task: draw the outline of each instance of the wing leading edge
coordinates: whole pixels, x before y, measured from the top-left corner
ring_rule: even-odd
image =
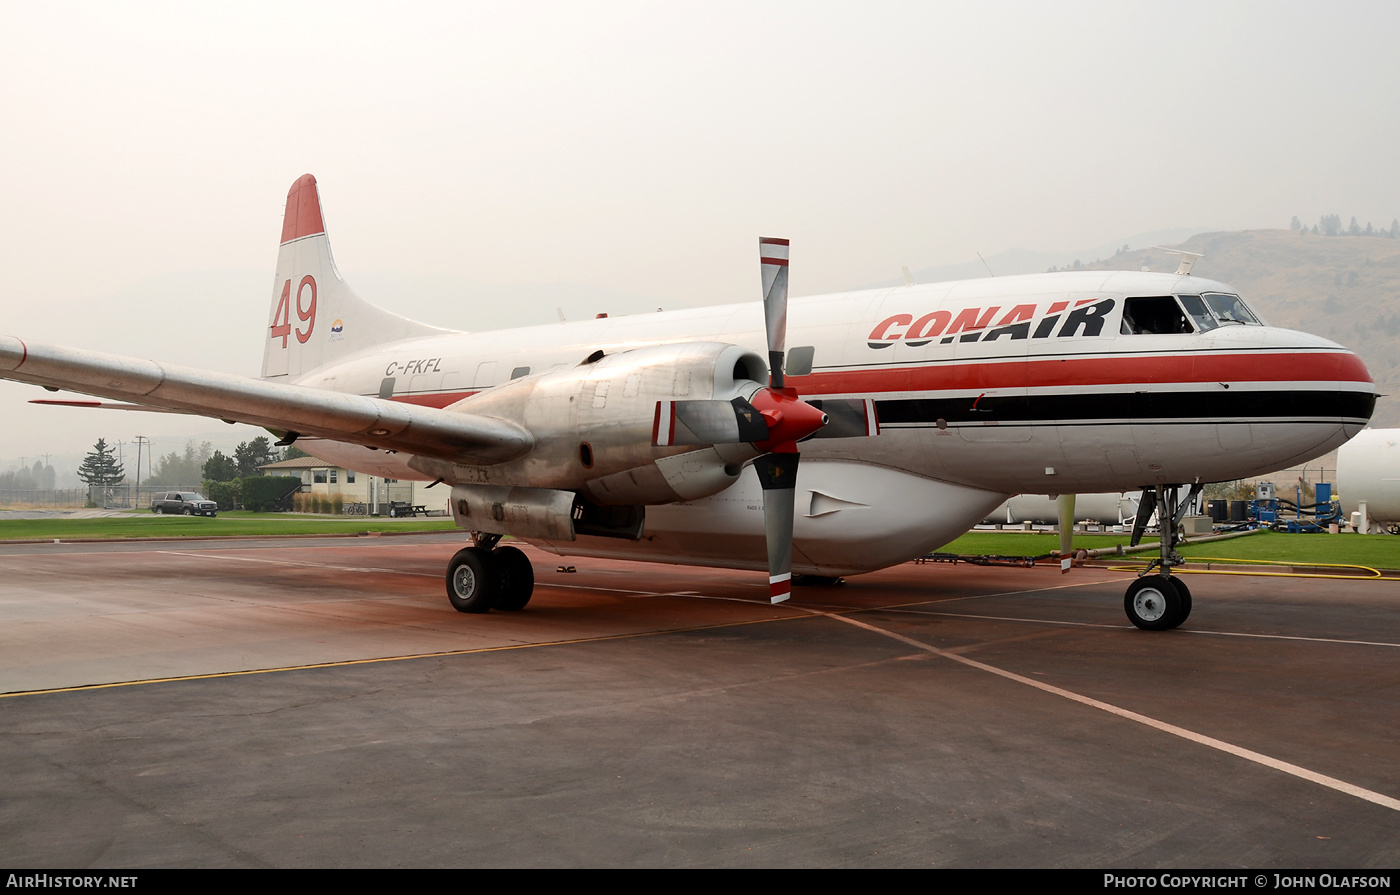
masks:
[[[268,381],[99,352],[23,341],[0,335],[0,378],[138,404],[153,409],[193,414],[277,430],[464,463],[494,464],[522,456],[534,445],[528,430],[508,420],[406,404],[382,399]]]

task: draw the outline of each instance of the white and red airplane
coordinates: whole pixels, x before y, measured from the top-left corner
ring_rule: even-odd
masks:
[[[875,570],[915,558],[961,535],[1010,495],[1144,489],[1142,522],[1162,500],[1163,562],[1129,586],[1124,607],[1133,623],[1148,630],[1176,627],[1191,610],[1190,592],[1169,571],[1181,512],[1175,486],[1247,477],[1306,461],[1339,446],[1366,425],[1375,404],[1374,383],[1357,355],[1323,338],[1266,326],[1228,286],[1182,273],[1068,272],[898,287],[797,299],[787,326],[787,240],[760,239],[764,301],[483,333],[445,331],[388,313],[354,295],[333,264],[315,178],[305,174],[288,193],[261,376],[255,379],[0,336],[0,377],[123,402],[49,402],[176,411],[262,426],[328,462],[373,475],[448,483],[455,522],[475,539],[448,564],[447,591],[453,606],[464,612],[523,609],[531,595],[534,574],[523,552],[497,543],[506,534],[556,553],[768,570],[773,601],[787,598],[791,572],[833,577]]]

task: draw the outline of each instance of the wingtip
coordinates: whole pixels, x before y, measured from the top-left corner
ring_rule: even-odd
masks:
[[[308,173],[303,175],[294,182],[288,192],[281,240],[283,244],[293,240],[325,232],[316,179],[312,174]]]

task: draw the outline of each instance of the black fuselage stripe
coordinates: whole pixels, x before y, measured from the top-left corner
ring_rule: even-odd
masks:
[[[1362,420],[1371,418],[1376,395],[1351,391],[1236,391],[1210,392],[1163,392],[997,396],[876,400],[878,420],[883,425],[945,423],[1041,423],[1072,420],[1081,423],[1094,421],[1207,420],[1222,422],[1273,419]]]

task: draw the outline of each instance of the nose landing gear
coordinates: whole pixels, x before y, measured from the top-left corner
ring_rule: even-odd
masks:
[[[1180,524],[1188,508],[1200,492],[1201,484],[1192,485],[1186,500],[1180,501],[1178,487],[1158,485],[1151,491],[1145,489],[1133,530],[1131,545],[1136,546],[1154,509],[1158,509],[1161,549],[1160,555],[1127,589],[1124,600],[1125,611],[1132,624],[1143,630],[1168,630],[1180,626],[1191,613],[1192,599],[1189,589],[1181,579],[1170,575],[1171,568],[1185,561],[1175,547],[1181,541]]]

